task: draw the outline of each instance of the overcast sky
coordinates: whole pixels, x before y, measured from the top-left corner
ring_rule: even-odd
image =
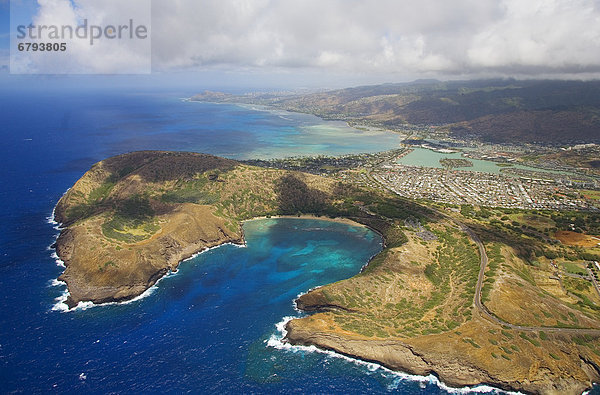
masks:
[[[223,1],[174,0],[153,2],[153,43],[155,68],[167,70],[178,67],[274,68],[290,70],[301,68],[313,68],[334,72],[398,74],[467,75],[489,74],[586,73],[600,72],[600,0],[325,0],[245,0]]]
[[[152,71],[158,74],[212,75],[216,73],[237,78],[293,79],[370,82],[404,81],[420,78],[454,79],[460,78],[504,77],[600,78],[600,0],[219,0],[152,0]],[[39,20],[51,20],[59,8],[72,7],[85,9],[86,0],[40,0]],[[115,58],[96,59],[98,63],[115,64]],[[127,62],[127,56],[118,58]]]

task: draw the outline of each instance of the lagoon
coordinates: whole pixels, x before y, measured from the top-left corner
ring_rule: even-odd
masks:
[[[460,167],[455,170],[481,172],[495,174],[502,174],[501,169],[506,168],[497,165],[496,162],[490,161],[467,158],[460,153],[441,153],[428,149],[416,147],[413,151],[398,160],[398,163],[403,165],[424,167],[441,168],[440,160],[445,158],[454,159],[467,159],[473,163],[473,167]],[[558,173],[560,172],[530,167],[518,164],[512,164],[511,168],[520,169],[531,171]]]
[[[65,288],[54,281],[64,269],[56,264],[49,247],[58,233],[46,220],[61,195],[94,163],[109,156],[140,149],[157,149],[208,152],[240,159],[253,157],[257,153],[266,157],[286,151],[286,142],[297,142],[290,154],[330,154],[385,149],[399,137],[390,133],[338,140],[345,126],[301,114],[280,114],[232,106],[181,102],[182,94],[157,93],[45,92],[41,90],[35,93],[1,92],[0,97],[3,144],[0,148],[4,187],[0,192],[0,293],[4,309],[0,317],[0,392],[38,393],[57,392],[94,394],[111,392],[130,393],[229,393],[299,393],[316,392],[341,393],[446,393],[430,379],[421,384],[397,374],[318,353],[281,351],[266,344],[277,332],[276,326],[285,316],[296,315],[292,299],[311,288],[354,275],[382,245],[380,237],[366,228],[317,220],[276,219],[245,223],[247,248],[224,245],[181,264],[179,272],[162,280],[149,297],[127,304],[96,307],[64,313],[52,309]]]

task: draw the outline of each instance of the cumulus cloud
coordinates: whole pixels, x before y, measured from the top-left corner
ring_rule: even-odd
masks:
[[[517,73],[536,73],[542,70],[558,74],[600,70],[600,9],[598,0],[457,0],[452,2],[435,0],[402,1],[390,0],[309,0],[297,1],[275,0],[180,0],[170,1],[154,0],[154,65],[157,69],[226,67],[235,68],[314,68],[355,73],[434,73],[438,74]]]
[[[143,24],[149,26],[151,22],[151,0],[38,0],[35,15],[23,15],[18,13],[20,1],[15,0],[11,1],[11,31],[13,35],[11,63],[11,73],[46,73],[50,74],[73,73],[95,74],[136,73],[151,72],[151,39],[131,39],[127,33],[131,28],[121,30],[121,38],[118,37],[119,26],[128,26],[130,20],[135,21],[134,27]],[[13,50],[20,43],[66,43],[65,51],[30,50],[24,51]],[[22,31],[27,35],[23,38],[18,36]],[[108,30],[112,38],[105,38]],[[63,27],[71,28],[65,31]],[[26,28],[19,30],[19,26]],[[33,26],[31,31],[28,26]]]
[[[579,68],[583,70],[593,68],[600,70],[600,14],[597,8],[598,2],[586,0],[569,0],[568,2],[555,0],[531,0],[526,2],[514,0],[506,0],[503,5],[504,9],[504,17],[479,31],[473,38],[466,57],[473,67],[485,67],[500,68],[508,66],[519,66],[573,71]]]
[[[152,0],[152,69],[160,72],[205,70],[260,71],[316,71],[370,75],[431,75],[435,76],[462,75],[470,76],[489,75],[575,75],[596,76],[600,72],[600,0],[404,0]],[[84,15],[94,15],[101,22],[134,10],[121,9],[130,1],[114,0],[120,5],[112,9],[97,7],[89,0],[40,0],[39,21],[55,18],[58,12],[66,21]],[[125,47],[120,52],[107,48],[95,61],[99,70],[108,70],[110,64],[122,67],[136,61],[138,54]],[[85,59],[85,51],[82,47],[79,52]]]

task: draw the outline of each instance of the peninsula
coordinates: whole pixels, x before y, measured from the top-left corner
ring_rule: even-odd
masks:
[[[562,227],[560,219],[538,212],[471,209],[456,210],[440,203],[418,203],[369,184],[344,182],[334,176],[327,177],[267,166],[261,167],[207,155],[181,152],[141,151],[109,158],[94,165],[57,203],[54,218],[64,226],[54,247],[67,268],[59,279],[66,281],[70,295],[67,302],[71,308],[83,301],[98,303],[128,300],[137,297],[186,258],[202,250],[225,243],[244,243],[241,222],[254,217],[307,214],[350,219],[376,230],[385,238],[385,247],[357,276],[310,291],[297,300],[298,307],[313,314],[288,322],[286,342],[315,346],[375,362],[392,369],[423,375],[433,373],[450,386],[470,386],[485,383],[504,389],[535,393],[580,393],[600,380],[600,309],[596,307],[600,298],[583,278],[587,268],[557,286],[552,278],[557,257],[574,253],[579,247],[558,246],[540,237],[541,231],[517,227],[520,220]],[[369,178],[369,173],[359,169],[356,174]],[[576,256],[568,271],[577,267]]]

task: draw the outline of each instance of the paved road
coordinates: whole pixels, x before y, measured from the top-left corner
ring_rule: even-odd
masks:
[[[600,330],[596,329],[588,329],[570,328],[525,326],[515,325],[502,320],[490,312],[481,300],[481,293],[485,276],[485,272],[488,262],[488,257],[484,245],[474,231],[458,221],[453,219],[456,224],[460,226],[463,231],[468,234],[471,239],[476,243],[479,249],[481,258],[480,267],[474,300],[474,304],[480,314],[485,318],[500,325],[516,330],[533,332],[534,331],[543,331],[555,333],[600,335]]]
[[[477,311],[482,317],[502,326],[516,330],[531,332],[536,332],[543,331],[552,333],[600,335],[600,329],[570,328],[535,326],[522,326],[509,323],[499,318],[488,310],[481,300],[481,293],[485,277],[485,273],[488,263],[488,257],[483,243],[473,230],[458,220],[442,212],[435,210],[438,214],[454,223],[476,243],[479,249],[480,255],[480,269],[473,302]],[[366,177],[373,182],[393,193],[395,192],[373,178],[369,169]]]
[[[577,274],[566,272],[561,273],[565,276],[574,278],[581,279],[589,281],[591,281],[591,280],[590,276],[585,276]]]
[[[587,270],[596,290],[600,297],[600,284],[598,284],[598,282],[595,277],[594,274],[591,269],[587,268],[585,269]]]

